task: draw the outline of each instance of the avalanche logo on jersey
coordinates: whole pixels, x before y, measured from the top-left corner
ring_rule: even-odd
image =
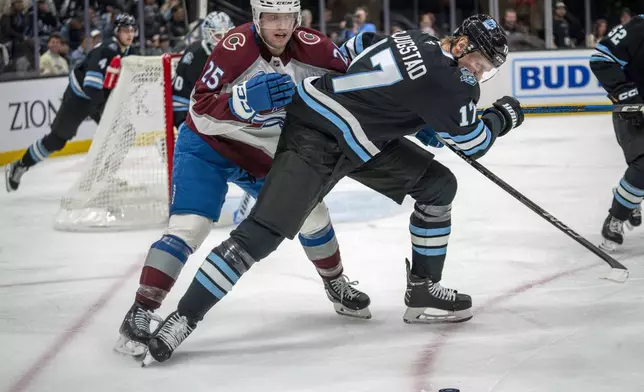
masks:
[[[229,35],[223,42],[222,44],[224,48],[230,51],[235,51],[239,46],[240,48],[244,46],[246,42],[246,37],[241,33],[234,33],[230,35]]]
[[[194,58],[194,54],[192,52],[188,52],[183,56],[182,63],[189,65],[191,64]]]
[[[469,70],[466,68],[460,68],[461,75],[460,78],[461,81],[472,86],[475,86],[478,82],[475,75]]]
[[[317,35],[307,32],[303,31],[299,31],[298,34],[298,38],[304,43],[310,45],[314,45],[320,42],[321,42],[321,38]]]

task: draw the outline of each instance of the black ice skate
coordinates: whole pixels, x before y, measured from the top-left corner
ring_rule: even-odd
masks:
[[[19,160],[14,162],[10,163],[5,166],[5,172],[6,188],[7,192],[12,192],[17,190],[20,184],[20,180],[23,175],[29,168],[22,165]]]
[[[605,220],[601,232],[603,240],[599,247],[603,250],[607,252],[611,252],[615,250],[618,245],[622,245],[624,240],[623,236],[624,232],[623,225],[624,227],[624,221],[618,219],[609,214]]]
[[[175,349],[193,332],[197,325],[195,321],[189,319],[175,311],[168,316],[159,326],[148,343],[148,352],[142,363],[142,366],[148,366],[154,359],[158,362],[165,362],[171,357]]]
[[[629,230],[633,230],[634,228],[639,227],[642,223],[642,221],[641,206],[637,206],[631,213],[628,220],[626,221],[626,225]]]
[[[471,296],[459,293],[455,290],[442,287],[439,283],[434,283],[428,278],[421,278],[416,276],[411,273],[409,260],[406,260],[407,274],[407,287],[405,295],[405,303],[408,307],[402,319],[407,323],[425,323],[429,324],[438,323],[450,323],[463,322],[472,318],[472,314],[471,309],[472,305]]]
[[[371,314],[369,309],[370,299],[368,295],[354,288],[358,283],[357,281],[349,281],[346,275],[342,275],[334,279],[323,279],[325,290],[330,301],[334,304],[334,308],[337,314],[366,319],[371,319]]]
[[[119,330],[121,335],[114,348],[117,352],[136,357],[146,354],[148,341],[152,337],[151,328],[151,321],[154,320],[160,323],[163,321],[160,317],[153,314],[152,311],[146,310],[140,303],[135,302],[126,315]]]

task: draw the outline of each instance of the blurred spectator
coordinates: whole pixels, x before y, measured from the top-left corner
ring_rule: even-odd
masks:
[[[161,48],[160,47],[160,34],[156,34],[152,36],[150,40],[146,40],[146,54],[152,56],[159,56],[163,54],[163,52]]]
[[[426,13],[421,16],[420,23],[420,29],[424,32],[432,35],[437,37],[441,37],[442,35],[438,30],[436,26],[436,16],[432,13]]]
[[[597,44],[607,34],[608,26],[608,22],[604,19],[598,19],[594,25],[593,32],[587,36],[586,43],[586,47],[590,48],[594,48]]]
[[[76,14],[83,12],[84,8],[84,0],[54,0],[55,5],[57,10],[57,14],[63,24],[71,17]],[[94,3],[91,0],[90,4]]]
[[[559,1],[555,5],[555,10],[553,18],[553,29],[554,43],[557,48],[570,48],[574,47],[573,43],[570,37],[570,27],[565,17],[567,12],[567,9],[564,3]]]
[[[312,21],[313,17],[311,11],[307,9],[305,9],[301,11],[301,26],[307,28],[312,28]]]
[[[150,7],[146,8],[144,16],[144,32],[146,40],[150,39],[154,36],[160,34],[162,31],[162,26],[159,20],[158,15],[158,11],[156,12]]]
[[[48,51],[40,57],[40,75],[65,75],[69,73],[69,67],[66,59],[61,56],[62,44],[62,39],[60,35],[56,33],[50,35],[48,42]]]
[[[512,9],[507,9],[504,16],[503,21],[503,27],[507,34],[516,33],[520,33],[524,34],[527,33],[527,29],[518,22],[516,10]]]
[[[10,55],[13,59],[18,57],[17,51],[19,51],[19,47],[25,40],[25,34],[28,26],[28,22],[26,19],[24,4],[22,0],[12,0],[9,13],[3,15],[0,19],[0,43],[5,44],[9,49]]]
[[[332,31],[329,35],[329,37],[335,44],[339,46],[341,45],[340,36],[338,31]]]
[[[82,44],[75,50],[71,53],[70,58],[71,68],[75,68],[79,64],[87,57],[87,55],[92,48],[101,42],[102,38],[99,30],[93,30],[90,37],[85,37]]]
[[[51,10],[47,0],[37,0],[37,24],[38,36],[40,39],[39,45],[44,48],[48,42],[50,35],[60,30],[60,24],[58,19]],[[34,32],[32,23],[34,11],[32,7],[27,16],[29,22],[26,35],[33,36]]]
[[[116,17],[122,13],[121,9],[111,7],[107,7],[108,11],[101,19],[101,26],[100,30],[104,39],[110,38],[113,36],[114,24]]]
[[[100,29],[101,25],[101,19],[99,14],[98,14],[94,8],[90,7],[89,10],[89,14],[90,30]]]
[[[170,36],[173,40],[175,42],[179,41],[181,37],[185,36],[187,34],[187,30],[185,20],[185,9],[179,6],[172,7],[172,18],[169,24],[168,28],[168,32]]]
[[[180,6],[180,1],[178,0],[166,0],[161,7],[162,18],[163,17],[165,21],[170,21],[172,18],[172,9],[175,7]]]
[[[8,71],[23,73],[35,71],[34,65],[35,63],[34,53],[34,49],[33,40],[28,39],[15,46],[15,55],[14,60]]]
[[[374,24],[366,22],[368,15],[367,8],[363,6],[360,6],[356,8],[350,22],[345,16],[344,25],[340,27],[344,29],[341,34],[341,40],[345,41],[351,38],[360,33],[365,32],[376,32],[376,28]]]
[[[633,15],[630,9],[628,8],[623,8],[621,12],[620,19],[620,24],[624,25],[625,24],[629,22],[632,18]]]
[[[515,51],[535,49],[541,49],[545,48],[545,44],[542,40],[535,36],[530,35],[528,32],[528,28],[523,25],[518,21],[517,12],[513,9],[507,9],[503,19],[502,25],[507,35],[509,50]]]
[[[156,0],[145,0],[144,11],[145,14],[152,13],[156,16],[160,14],[160,9],[159,5]]]
[[[170,53],[171,51],[170,42],[170,38],[166,35],[161,35],[159,41],[159,48],[161,51],[161,53]]]
[[[82,43],[85,31],[84,30],[84,22],[83,24],[84,15],[81,13],[74,12],[76,13],[72,13],[72,17],[63,27],[61,31],[61,35],[63,39],[67,42],[71,51],[76,50]]]
[[[333,18],[333,10],[327,7],[324,12],[324,19],[327,25],[332,22]]]

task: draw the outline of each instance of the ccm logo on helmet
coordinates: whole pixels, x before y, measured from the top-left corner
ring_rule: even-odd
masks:
[[[241,33],[234,33],[230,35],[223,41],[222,45],[226,49],[232,51],[236,50],[238,47],[242,47],[245,45],[246,41],[246,37]]]
[[[317,35],[307,32],[303,31],[299,31],[298,34],[298,38],[304,43],[309,45],[313,45],[318,43],[321,42],[321,38]]]

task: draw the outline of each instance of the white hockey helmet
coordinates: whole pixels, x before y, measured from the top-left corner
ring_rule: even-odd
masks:
[[[258,33],[260,32],[260,17],[262,13],[297,13],[296,23],[294,27],[295,28],[299,26],[301,22],[301,9],[300,0],[251,0],[251,4],[253,20]]]
[[[205,18],[201,26],[202,39],[211,50],[213,49],[226,33],[235,27],[230,18],[225,12],[211,12]]]

